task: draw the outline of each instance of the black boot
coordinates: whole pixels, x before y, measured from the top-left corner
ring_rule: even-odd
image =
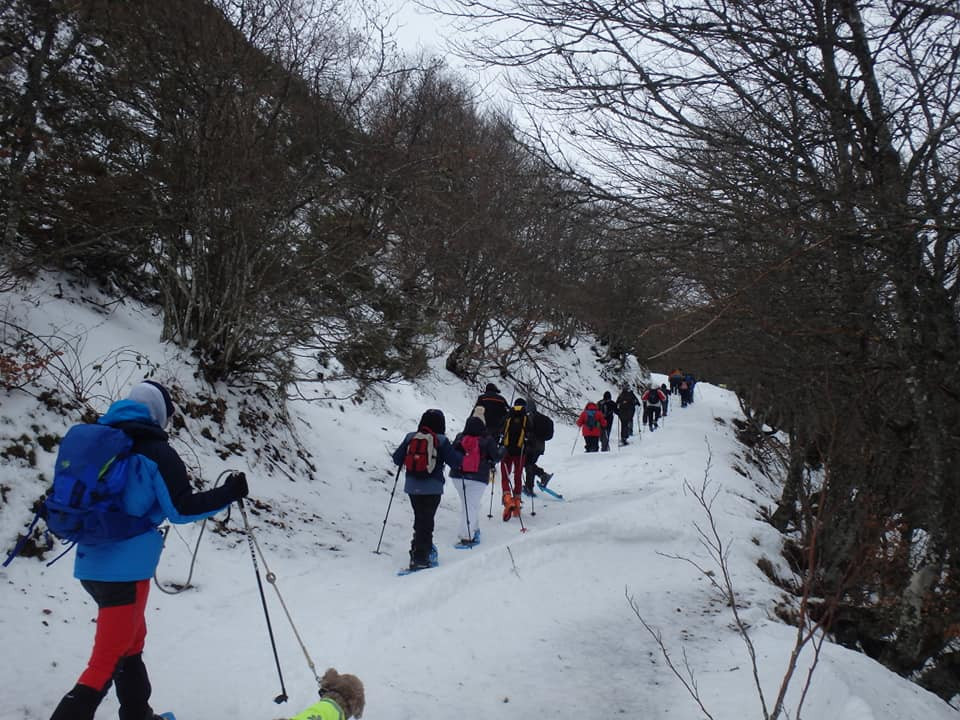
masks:
[[[119,720],[152,720],[155,716],[148,702],[150,697],[152,688],[148,676],[141,654],[121,658],[118,664],[113,677],[117,696],[120,703],[119,714]]]
[[[109,683],[101,692],[85,685],[77,684],[64,696],[51,716],[51,720],[93,720],[96,711],[109,687]]]

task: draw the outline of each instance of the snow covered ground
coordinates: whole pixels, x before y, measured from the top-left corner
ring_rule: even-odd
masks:
[[[702,382],[694,405],[681,409],[676,402],[660,429],[608,453],[585,455],[574,427],[560,422],[541,464],[556,475],[551,485],[567,498],[560,502],[541,495],[523,507],[526,531],[500,520],[496,492],[492,519],[480,517],[483,541],[472,550],[455,550],[458,497],[449,483],[436,519],[441,567],[402,578],[395,574],[406,563],[413,516],[400,482],[384,527],[395,476],[388,455],[428,406],[444,408],[450,431],[460,429],[478,392],[440,369],[425,382],[393,386],[360,404],[335,401],[291,402],[291,420],[316,465],[315,477],[272,469],[262,453],[269,443],[241,430],[241,415],[252,399],[231,393],[222,416],[200,414],[174,435],[174,447],[211,483],[225,469],[244,469],[251,483],[250,517],[265,558],[318,675],[328,666],[359,675],[366,685],[368,720],[471,720],[492,717],[590,720],[613,717],[682,720],[706,717],[672,673],[626,599],[628,595],[681,667],[685,655],[705,707],[716,720],[762,717],[748,656],[725,605],[689,561],[710,565],[696,529],[708,521],[685,481],[698,488],[708,474],[714,513],[758,659],[761,684],[769,702],[777,694],[795,632],[773,616],[780,593],[755,565],[764,556],[780,568],[778,534],[757,515],[775,490],[743,457],[730,423],[740,413],[733,394]],[[241,515],[234,510],[224,533],[203,532],[189,590],[173,596],[151,589],[145,658],[153,683],[155,708],[190,718],[260,720],[293,715],[316,700],[315,678],[270,584],[265,587],[289,702],[274,704],[280,689]],[[0,572],[0,720],[45,719],[81,671],[89,652],[96,607],[72,576],[72,554],[51,566],[22,557]],[[5,316],[38,332],[88,339],[71,344],[97,391],[99,410],[153,366],[158,378],[201,390],[184,355],[159,344],[160,324],[150,312],[129,303],[106,307],[89,289],[59,293],[51,280],[5,311]],[[811,720],[947,720],[960,714],[935,697],[855,652],[826,644],[801,714]],[[34,466],[27,458],[0,458],[0,542],[8,549],[52,467],[54,454],[36,446]],[[0,395],[0,451],[20,434],[62,433],[71,421],[21,394]],[[164,584],[186,581],[200,525],[173,528],[157,575]],[[616,387],[602,381],[586,342],[556,359],[566,363],[568,382],[581,388],[584,402]],[[92,367],[120,347],[138,351],[103,370]],[[792,718],[803,682],[803,667],[787,702]],[[97,717],[114,716],[117,701],[110,695]],[[229,442],[240,443],[234,455],[216,453]],[[307,396],[333,389],[311,385]]]

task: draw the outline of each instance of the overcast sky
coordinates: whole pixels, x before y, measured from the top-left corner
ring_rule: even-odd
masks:
[[[407,52],[414,53],[422,49],[434,54],[445,55],[442,38],[453,31],[446,19],[419,6],[410,0],[389,0],[395,14],[396,36],[399,47]]]

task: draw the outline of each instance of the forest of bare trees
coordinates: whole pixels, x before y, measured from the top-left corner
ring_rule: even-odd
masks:
[[[417,376],[437,347],[448,347],[447,368],[468,380],[526,361],[543,338],[566,343],[584,329],[604,337],[611,355],[631,351],[657,369],[680,364],[737,390],[750,422],[743,436],[780,458],[785,484],[768,518],[791,538],[790,556],[812,602],[810,616],[840,639],[949,699],[960,690],[960,529],[954,515],[960,466],[960,333],[957,314],[960,225],[960,14],[950,0],[772,0],[768,2],[615,2],[607,0],[448,0],[437,8],[478,29],[462,52],[511,72],[519,92],[517,117],[484,108],[473,88],[445,66],[391,55],[375,17],[359,31],[336,0],[179,0],[148,2],[6,0],[0,7],[0,292],[46,267],[76,274],[160,307],[167,339],[193,348],[208,380],[250,378],[281,388],[323,373],[330,359],[363,383]],[[28,340],[0,347],[0,356],[29,362]]]
[[[282,388],[335,356],[348,375],[369,383],[420,373],[437,329],[458,343],[450,367],[467,378],[483,366],[501,370],[551,330],[568,339],[578,324],[576,294],[561,295],[560,275],[571,274],[576,285],[590,281],[576,227],[582,210],[544,158],[518,140],[511,119],[480,107],[473,90],[445,67],[390,55],[372,20],[362,38],[338,5],[286,0],[178,0],[169,3],[53,2],[20,0],[4,3],[0,77],[0,133],[3,149],[1,209],[5,277],[24,277],[42,267],[66,269],[162,306],[165,338],[193,348],[209,380],[248,376]]]

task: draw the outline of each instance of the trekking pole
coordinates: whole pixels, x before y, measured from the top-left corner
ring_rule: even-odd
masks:
[[[488,514],[488,519],[492,519],[493,515],[492,516],[493,498],[494,494],[495,474],[496,471],[495,468],[491,468],[491,472],[488,480],[491,489],[490,494],[490,508]]]
[[[470,526],[468,502],[465,482],[465,478],[461,478],[461,481],[463,493],[463,499],[464,511],[466,519],[466,523],[468,531],[468,538],[472,543],[473,537]]]
[[[579,434],[575,437],[574,442],[572,447],[571,448],[570,455],[573,456],[575,448],[576,448],[577,441],[579,440]]]
[[[376,550],[372,552],[376,554],[380,554],[380,548],[384,534],[387,520],[394,496],[401,470],[403,466],[398,466],[395,478],[395,482],[391,493],[380,536]]]
[[[259,569],[253,536],[250,529],[242,498],[237,500],[243,518],[259,591],[273,653],[281,687],[281,693],[273,699],[278,704],[285,702],[288,698],[286,693],[276,645]],[[273,581],[272,573],[268,573],[268,581]]]
[[[531,502],[531,516],[536,516],[535,505],[535,471],[532,471],[528,476],[526,469],[526,460],[525,456],[522,456],[524,462],[522,468],[522,472],[524,475],[524,485],[526,485],[526,479],[528,478],[532,481],[529,483]]]

